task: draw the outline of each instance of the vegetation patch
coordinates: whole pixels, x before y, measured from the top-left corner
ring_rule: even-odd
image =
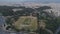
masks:
[[[26,31],[26,29],[31,31],[35,31],[37,28],[37,18],[36,17],[28,16],[23,16],[19,18],[15,23],[16,30],[17,29],[25,29]]]

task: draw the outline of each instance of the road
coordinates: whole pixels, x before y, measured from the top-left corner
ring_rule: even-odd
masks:
[[[54,34],[58,34],[60,31],[60,25],[55,32]]]
[[[1,27],[5,22],[4,16],[0,16],[0,34],[9,34],[9,33],[4,31],[2,27]]]

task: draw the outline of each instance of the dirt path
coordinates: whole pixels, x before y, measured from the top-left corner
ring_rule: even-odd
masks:
[[[50,30],[48,29],[44,29],[51,34],[52,34],[54,33]]]

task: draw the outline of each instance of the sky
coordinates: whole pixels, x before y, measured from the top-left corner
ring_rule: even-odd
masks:
[[[51,2],[56,3],[60,3],[60,0],[0,0],[0,2],[5,3],[14,3],[25,2],[37,2],[40,3],[38,2],[43,3],[53,3]]]

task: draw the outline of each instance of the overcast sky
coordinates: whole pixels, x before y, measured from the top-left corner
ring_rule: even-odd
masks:
[[[52,3],[52,2],[56,3],[60,3],[60,0],[0,0],[0,2],[6,3],[4,2],[8,3],[7,2],[11,3],[15,3],[24,2],[35,2],[46,3]]]

